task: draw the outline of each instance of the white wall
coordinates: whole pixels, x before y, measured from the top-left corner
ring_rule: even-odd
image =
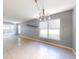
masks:
[[[72,46],[73,44],[73,48],[76,53],[76,8],[74,6],[73,11],[73,19],[72,24],[73,22],[72,30],[73,28],[72,32],[73,30],[72,34],[74,34],[72,36],[73,42]]]

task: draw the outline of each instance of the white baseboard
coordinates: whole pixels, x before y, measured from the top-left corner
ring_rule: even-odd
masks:
[[[21,35],[19,36],[21,37],[33,40],[38,41],[45,43],[52,45],[63,48],[65,48],[65,49],[73,51],[73,52],[76,56],[75,50],[74,52],[73,48],[67,47],[59,44],[51,43],[46,41],[35,39],[33,39],[33,38]]]

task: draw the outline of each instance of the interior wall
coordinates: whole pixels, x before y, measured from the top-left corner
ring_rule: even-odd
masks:
[[[60,40],[59,41],[55,41],[56,43],[61,44],[65,46],[73,48],[72,47],[72,10],[67,11],[63,12],[53,15],[52,16],[53,19],[60,18]]]
[[[60,21],[60,40],[51,40],[41,39],[40,37],[40,40],[48,41],[54,43],[63,45],[68,47],[72,47],[72,10],[67,10],[69,11],[66,11],[52,15],[51,14],[52,19],[58,19],[59,17]],[[38,26],[39,24],[38,20],[32,20],[25,22],[21,23],[21,35],[25,36],[29,36],[30,37],[39,39],[39,31],[38,27],[29,27],[25,24],[30,23],[34,25]]]
[[[20,24],[21,26],[21,35],[22,35],[34,38],[38,38],[39,36],[39,31],[38,27],[30,27],[26,25],[29,24],[39,26],[39,21],[35,19],[33,20],[29,20],[31,21],[24,22]]]
[[[72,37],[73,39],[73,45],[72,43],[74,51],[76,52],[76,7],[74,7],[73,10],[73,23],[72,21],[73,25],[72,27],[73,31],[72,29],[73,33],[72,31],[73,35]]]

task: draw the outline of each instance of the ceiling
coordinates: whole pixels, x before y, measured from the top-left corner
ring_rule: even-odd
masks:
[[[3,3],[4,1],[3,6],[3,15],[5,19],[4,18],[4,22],[5,20],[10,21],[21,22],[26,21],[31,19],[36,18],[38,17],[39,11],[38,11],[34,2],[34,0],[4,0]],[[74,7],[75,3],[75,0],[44,0],[44,4],[45,10],[47,15],[49,15],[60,12],[67,10],[68,10]],[[40,9],[42,6],[42,0],[39,0],[39,4],[38,2]]]

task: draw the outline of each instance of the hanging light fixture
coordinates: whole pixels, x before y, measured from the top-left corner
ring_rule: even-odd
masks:
[[[44,21],[48,19],[52,19],[51,18],[50,16],[46,16],[44,5],[44,0],[43,0],[42,11],[43,12],[39,14],[39,19],[40,21]],[[39,6],[38,5],[38,0],[34,0],[36,4],[38,10],[40,10]],[[48,18],[47,19],[47,17],[48,17]]]

